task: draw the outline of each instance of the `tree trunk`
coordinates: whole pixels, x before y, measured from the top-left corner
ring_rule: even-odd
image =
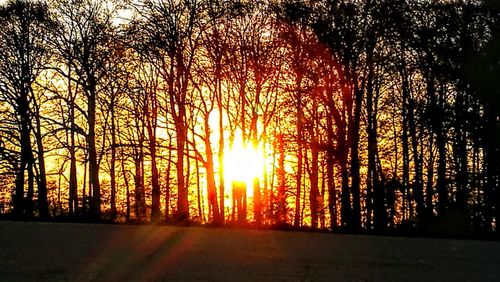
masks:
[[[284,144],[283,135],[279,133],[278,138],[278,153],[279,151],[278,169],[278,222],[282,224],[286,223],[286,214],[287,216],[286,207],[286,180],[284,164],[285,158]]]
[[[469,193],[467,185],[468,179],[468,162],[469,162],[467,154],[467,134],[465,126],[467,124],[467,120],[465,116],[465,111],[469,108],[466,94],[459,91],[455,101],[455,127],[454,131],[455,135],[454,146],[453,150],[456,170],[456,176],[457,192],[456,199],[457,205],[461,210],[466,211],[468,203]]]
[[[168,222],[170,219],[170,186],[171,174],[172,154],[173,149],[169,149],[167,164],[166,181],[165,180],[166,185],[165,194],[165,220]],[[169,134],[169,148],[171,148],[172,144],[171,137]]]
[[[125,167],[125,156],[123,147],[122,146],[121,155],[121,169],[126,190],[126,221],[128,222],[130,219],[131,208],[130,201],[130,195],[129,182],[127,174]]]
[[[324,163],[321,163],[321,176],[322,174],[321,181],[321,188],[319,202],[319,214],[320,228],[325,230],[326,226],[325,207],[326,184],[325,177],[324,178],[325,173],[325,168]]]
[[[186,127],[184,123],[184,113],[185,109],[181,106],[179,106],[179,115],[176,121],[176,126],[177,140],[176,138],[177,146],[177,157],[176,168],[178,187],[177,209],[176,220],[183,222],[189,220],[189,212],[188,193],[188,189],[185,183],[184,166],[185,149],[186,137]]]
[[[402,81],[402,121],[403,125],[402,130],[402,141],[403,173],[402,177],[403,195],[403,220],[411,219],[412,213],[412,208],[411,193],[409,176],[410,160],[409,153],[408,118],[408,101],[409,97],[408,88],[408,84],[405,70],[401,71]],[[407,205],[410,210],[410,216],[407,215]],[[404,64],[403,67],[407,67]]]
[[[101,195],[99,179],[99,171],[96,148],[96,136],[95,132],[96,118],[96,85],[90,77],[91,81],[89,82],[88,111],[88,123],[89,129],[87,138],[89,158],[89,185],[92,192],[90,200],[90,219],[98,221],[101,217]]]
[[[111,220],[114,221],[117,215],[116,200],[116,173],[115,169],[116,157],[116,139],[115,116],[115,102],[113,98],[110,105],[111,119],[111,153],[110,174],[111,196],[110,202],[110,206],[111,210],[110,209]]]
[[[41,219],[47,219],[49,215],[47,196],[47,184],[46,177],[45,156],[45,152],[43,144],[43,136],[42,131],[40,111],[40,107],[38,103],[32,88],[31,89],[31,85],[28,90],[32,97],[34,109],[35,129],[33,132],[35,140],[37,146],[38,168],[39,168],[38,173],[37,185],[38,191],[37,204],[39,215]],[[33,161],[34,164],[34,158]]]
[[[32,184],[33,172],[32,168],[33,164],[33,155],[30,136],[30,118],[28,96],[28,90],[22,87],[18,103],[21,128],[20,135],[21,157],[18,175],[16,181],[16,194],[14,198],[14,213],[16,217],[22,217],[23,215],[32,216],[32,205],[33,189]],[[26,170],[28,174],[28,191],[25,199],[24,195],[25,172]]]
[[[152,122],[155,124],[147,130],[150,131],[149,142],[149,148],[151,159],[151,170],[152,192],[152,204],[151,217],[151,221],[156,223],[160,221],[161,214],[160,207],[160,198],[161,196],[157,164],[156,151],[156,122]]]
[[[428,161],[427,166],[427,179],[425,200],[426,204],[426,217],[429,218],[434,215],[433,199],[434,191],[434,157],[435,159],[434,152],[434,128],[433,124],[434,118],[434,109],[436,102],[435,95],[430,95],[432,91],[428,91],[429,101],[428,112],[429,110],[429,118],[431,122],[431,125],[429,129]]]
[[[88,200],[87,187],[88,169],[87,171],[88,163],[86,160],[84,163],[84,171],[82,189],[82,207],[81,212],[80,214],[85,217],[86,217],[88,213],[87,206]]]
[[[328,190],[329,197],[328,200],[328,204],[330,216],[330,225],[333,231],[338,227],[337,218],[337,196],[335,184],[334,165],[334,153],[333,134],[334,136],[333,129],[333,123],[330,117],[327,121],[327,136],[328,140],[327,142],[328,146],[326,154],[326,170]]]
[[[31,218],[34,216],[34,203],[33,199],[34,195],[34,164],[33,166],[34,159],[31,151],[30,150],[31,154],[31,160],[28,164],[27,170],[28,174],[28,188],[26,196],[26,202],[25,213],[26,217]]]
[[[146,204],[145,199],[144,176],[144,154],[143,150],[144,136],[144,130],[138,124],[136,127],[139,137],[138,143],[136,144],[134,160],[135,170],[135,188],[134,192],[135,204],[135,211],[136,219],[140,222],[144,222],[146,219]]]
[[[72,114],[71,120],[71,124],[72,128],[70,131],[70,144],[69,148],[70,162],[70,170],[69,197],[70,215],[79,215],[78,208],[79,210],[78,201],[78,190],[77,173],[76,162],[75,137],[74,126],[75,128],[74,121],[74,114]],[[71,111],[74,113],[74,110]]]
[[[316,229],[318,228],[318,208],[319,186],[319,174],[318,176],[319,170],[319,153],[318,146],[316,138],[313,138],[311,146],[311,166],[310,179],[311,183],[309,200],[310,204],[311,216],[311,228]]]
[[[349,136],[351,148],[351,165],[350,169],[351,177],[352,208],[352,227],[356,230],[361,229],[361,217],[360,194],[360,175],[359,152],[359,145],[360,121],[362,102],[362,90],[358,88],[355,92],[355,103],[354,114],[352,118],[353,123],[350,127],[350,136]]]
[[[269,180],[267,162],[267,154],[266,147],[265,145],[262,147],[263,161],[264,159],[263,168],[263,195],[262,199],[263,205],[263,210],[264,222],[265,224],[269,224],[271,214],[269,213],[270,199],[269,192],[269,188],[268,184]],[[262,139],[262,143],[267,145],[267,133],[265,127],[263,130]]]
[[[296,183],[296,190],[295,207],[294,222],[294,226],[299,227],[301,222],[300,217],[300,196],[302,188],[302,181],[303,159],[303,149],[301,144],[299,143],[302,143],[301,137],[299,137],[298,146],[297,164]],[[301,135],[300,132],[299,135]]]
[[[262,225],[262,206],[261,197],[260,184],[259,177],[255,175],[253,179],[253,207],[255,223],[258,225]],[[257,125],[258,116],[254,111],[252,118],[251,126],[252,138],[252,146],[256,152],[258,148]]]
[[[493,221],[495,216],[495,224],[500,217],[500,213],[498,211],[498,195],[499,197],[498,188],[498,166],[497,164],[498,160],[497,155],[498,157],[497,149],[498,145],[496,143],[497,137],[494,132],[497,132],[498,126],[497,116],[489,104],[486,110],[487,127],[486,128],[489,132],[486,133],[486,143],[484,155],[486,170],[486,184],[484,188],[485,197],[484,212],[484,223],[485,231],[493,231]],[[494,228],[498,232],[498,223]]]
[[[436,144],[438,152],[437,184],[438,202],[437,207],[438,215],[443,215],[448,207],[448,195],[446,181],[446,161],[446,134],[443,127],[443,119],[444,93],[440,93],[436,110],[435,124]],[[444,92],[444,89],[440,90]]]
[[[302,183],[303,157],[303,113],[302,104],[301,83],[302,77],[298,76],[295,83],[297,90],[297,94],[296,98],[297,102],[297,117],[296,121],[297,147],[297,162],[296,185],[295,213],[294,220],[294,226],[300,226],[300,213],[299,215],[300,207],[300,196]]]
[[[69,200],[69,216],[79,216],[78,208],[78,187],[76,163],[75,134],[76,127],[75,124],[75,96],[72,91],[71,70],[72,60],[70,56],[67,64],[68,68],[67,77],[66,75],[68,87],[67,94],[70,102],[69,105],[69,120],[70,124],[69,133],[69,144],[68,151],[70,159]]]
[[[203,223],[204,222],[203,211],[201,207],[201,194],[200,179],[201,181],[200,173],[200,169],[199,162],[198,158],[195,158],[196,179],[196,181],[197,187],[196,185],[197,191],[196,189],[197,195],[197,201],[198,215],[199,221]]]
[[[378,154],[377,137],[377,110],[373,103],[377,103],[377,98],[374,99],[373,95],[374,89],[372,80],[369,80],[367,87],[367,105],[366,107],[368,119],[367,129],[368,143],[368,164],[367,187],[367,212],[370,216],[373,210],[373,225],[376,230],[380,230],[385,228],[387,223],[384,201],[384,188],[380,181],[380,177],[376,159]],[[375,87],[377,93],[376,97],[378,97],[379,88],[377,83]],[[371,222],[367,219],[367,223],[368,227]]]
[[[415,199],[417,216],[421,217],[425,214],[425,209],[423,193],[422,174],[422,165],[418,150],[418,142],[419,142],[416,131],[415,112],[415,102],[413,98],[409,98],[408,105],[408,122],[411,139],[414,173],[413,190],[413,194]],[[419,141],[422,142],[422,140]]]
[[[339,161],[341,177],[341,217],[342,227],[346,228],[350,227],[351,219],[351,206],[349,188],[349,184],[347,164],[347,149],[345,138],[345,129],[343,124],[338,126],[339,130],[339,135],[341,139],[339,141],[339,146],[338,150],[340,157]]]
[[[221,83],[217,76],[218,101],[219,117],[219,149],[218,153],[219,169],[219,201],[220,209],[219,207],[220,216],[220,220],[223,225],[225,221],[225,192],[224,159],[225,141],[224,136],[223,113],[222,100],[222,96]]]
[[[38,195],[37,204],[39,212],[40,219],[47,219],[49,216],[47,193],[46,169],[45,164],[45,151],[43,145],[41,126],[40,115],[38,105],[35,105],[36,109],[36,113],[35,117],[36,127],[35,136],[38,152],[38,162],[39,172],[37,185],[38,189]]]
[[[215,178],[214,164],[214,160],[213,153],[210,141],[210,129],[208,121],[208,115],[205,119],[204,130],[205,128],[205,139],[204,137],[206,154],[207,159],[205,163],[205,167],[207,175],[206,174],[207,180],[207,188],[208,200],[212,214],[212,218],[213,222],[221,225],[222,221],[220,217],[219,206],[217,202],[217,196]]]

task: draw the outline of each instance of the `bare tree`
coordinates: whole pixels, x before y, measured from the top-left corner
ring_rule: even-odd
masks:
[[[38,208],[41,217],[48,218],[47,190],[44,154],[40,121],[40,109],[38,93],[35,93],[34,84],[42,69],[47,63],[48,53],[45,35],[53,23],[49,20],[47,6],[42,3],[32,3],[28,1],[10,1],[0,8],[0,23],[2,27],[0,34],[0,88],[1,102],[9,105],[15,112],[18,128],[16,128],[20,159],[16,179],[16,184],[14,200],[14,215],[19,216],[32,216],[34,207],[33,201],[35,180],[35,159],[31,136],[32,132],[36,137],[36,143],[38,159],[38,175],[37,179],[38,197]],[[24,196],[25,176],[26,171],[28,175],[28,187],[26,197]]]

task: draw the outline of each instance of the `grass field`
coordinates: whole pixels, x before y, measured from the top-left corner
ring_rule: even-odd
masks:
[[[408,238],[297,232],[225,229],[189,227],[145,226],[22,222],[0,221],[0,281],[230,281],[442,281],[500,281],[500,241],[490,241]]]

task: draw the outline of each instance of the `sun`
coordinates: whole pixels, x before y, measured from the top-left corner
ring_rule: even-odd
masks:
[[[225,154],[224,161],[224,175],[229,186],[235,181],[245,182],[247,186],[247,197],[253,197],[253,180],[257,177],[261,177],[263,173],[264,163],[263,155],[261,151],[249,145],[243,145],[243,142],[235,142],[230,150]]]

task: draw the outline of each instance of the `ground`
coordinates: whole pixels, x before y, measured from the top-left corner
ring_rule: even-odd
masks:
[[[0,221],[0,281],[213,281],[429,281],[500,281],[500,241],[485,241],[391,237],[254,230],[220,229],[192,227],[146,226],[16,222]]]

